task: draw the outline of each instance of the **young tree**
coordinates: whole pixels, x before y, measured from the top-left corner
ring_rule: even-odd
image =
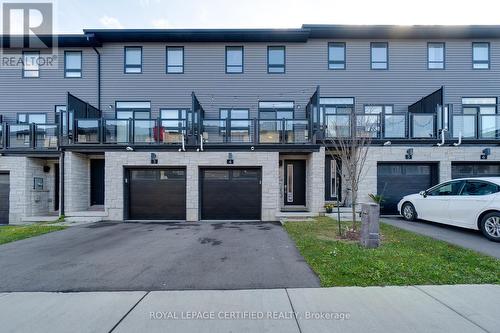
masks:
[[[358,196],[359,184],[363,176],[364,168],[368,152],[372,139],[377,136],[380,131],[380,115],[374,112],[376,111],[373,107],[374,110],[366,109],[364,114],[341,114],[325,115],[325,134],[323,138],[327,153],[333,158],[338,158],[341,162],[336,165],[339,169],[339,173],[346,176],[346,181],[349,185],[351,210],[352,214],[353,230],[356,230],[356,206],[358,203]]]

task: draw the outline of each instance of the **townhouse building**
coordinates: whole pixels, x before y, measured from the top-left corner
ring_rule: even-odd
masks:
[[[384,195],[382,214],[396,214],[396,203],[404,194],[415,193],[447,179],[469,176],[500,176],[500,164],[498,99],[500,95],[500,26],[372,26],[304,25],[300,29],[114,30],[86,30],[80,35],[57,35],[57,68],[46,68],[35,61],[51,50],[12,48],[2,37],[2,54],[22,57],[24,66],[0,66],[0,199],[0,219],[2,223],[38,220],[43,216],[60,215],[111,220],[255,220],[270,221],[300,213],[315,215],[323,211],[324,202],[334,201],[349,206],[349,187],[341,161],[330,153],[338,137],[368,136],[371,141],[359,190],[359,201],[366,201],[370,193]]]

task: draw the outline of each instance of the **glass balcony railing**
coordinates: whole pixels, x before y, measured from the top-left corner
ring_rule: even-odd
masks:
[[[489,139],[491,140],[500,138],[500,115],[494,114],[490,115],[480,115],[479,118],[480,127],[479,136],[480,139]]]
[[[477,128],[477,120],[475,115],[452,115],[452,134],[453,138],[457,138],[461,136],[462,138],[467,139],[472,139],[476,138]]]
[[[204,143],[208,144],[229,143],[253,143],[254,134],[254,120],[246,119],[205,119],[202,124],[202,132]]]
[[[411,138],[422,139],[427,139],[436,138],[436,114],[418,114],[410,114],[411,126]]]
[[[277,144],[283,142],[283,130],[284,122],[281,120],[259,120],[259,143],[272,143]]]
[[[160,139],[162,143],[169,144],[182,144],[183,138],[186,134],[186,121],[181,119],[176,119],[174,120],[161,120],[160,135]]]
[[[104,120],[103,130],[104,132],[104,142],[107,143],[124,144],[129,143],[130,139],[130,129],[129,120],[123,119],[114,119],[110,120]]]
[[[384,118],[383,125],[383,137],[388,139],[407,138],[407,118],[406,114],[385,114],[383,120]]]
[[[31,137],[31,129],[30,125],[26,124],[13,124],[7,126],[8,132],[8,148],[32,148]]]
[[[351,136],[351,115],[345,114],[338,114],[333,115],[325,115],[325,124],[326,132],[325,134],[327,138],[347,138]]]
[[[379,137],[381,129],[380,122],[380,115],[376,114],[360,114],[356,116],[356,135],[359,137],[380,138]]]
[[[58,124],[35,124],[35,148],[48,149],[58,149]]]
[[[153,144],[159,141],[159,131],[157,125],[157,120],[133,120],[133,142],[137,144]]]
[[[285,137],[286,143],[302,144],[310,142],[309,124],[309,120],[285,120]]]
[[[100,143],[100,123],[101,123],[100,119],[79,119],[75,120],[75,124],[76,140],[77,143],[85,144],[90,143]]]

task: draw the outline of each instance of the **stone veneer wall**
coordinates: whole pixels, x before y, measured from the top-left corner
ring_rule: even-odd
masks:
[[[198,221],[199,217],[198,179],[199,167],[229,166],[226,163],[228,152],[155,152],[158,159],[157,167],[166,166],[175,166],[186,167],[187,221]],[[123,190],[124,166],[150,166],[150,152],[105,152],[106,161],[105,170],[105,206],[110,220],[122,220],[124,211],[124,199]],[[262,221],[276,221],[276,214],[279,210],[279,173],[278,169],[279,152],[233,152],[234,165],[232,167],[258,166],[262,168]]]
[[[490,147],[491,153],[487,161],[479,159],[483,149],[488,146],[477,146],[471,147],[466,146],[454,147],[410,147],[391,146],[379,147],[370,147],[364,168],[363,177],[359,187],[359,195],[358,202],[369,202],[368,193],[377,193],[377,162],[437,162],[439,165],[439,183],[451,179],[451,170],[452,162],[500,162],[500,147]],[[408,148],[413,148],[413,156],[412,160],[405,160],[406,152]]]
[[[84,211],[88,209],[90,205],[90,160],[87,155],[70,152],[65,152],[65,175],[64,179],[65,189],[65,212],[75,212]]]

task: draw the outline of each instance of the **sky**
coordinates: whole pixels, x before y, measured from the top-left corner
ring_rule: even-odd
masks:
[[[406,25],[425,24],[500,24],[500,0],[476,0],[470,1],[458,0],[340,0],[188,0],[55,0],[55,30],[59,33],[81,33],[83,28],[299,28],[303,23],[314,24],[402,24]]]

